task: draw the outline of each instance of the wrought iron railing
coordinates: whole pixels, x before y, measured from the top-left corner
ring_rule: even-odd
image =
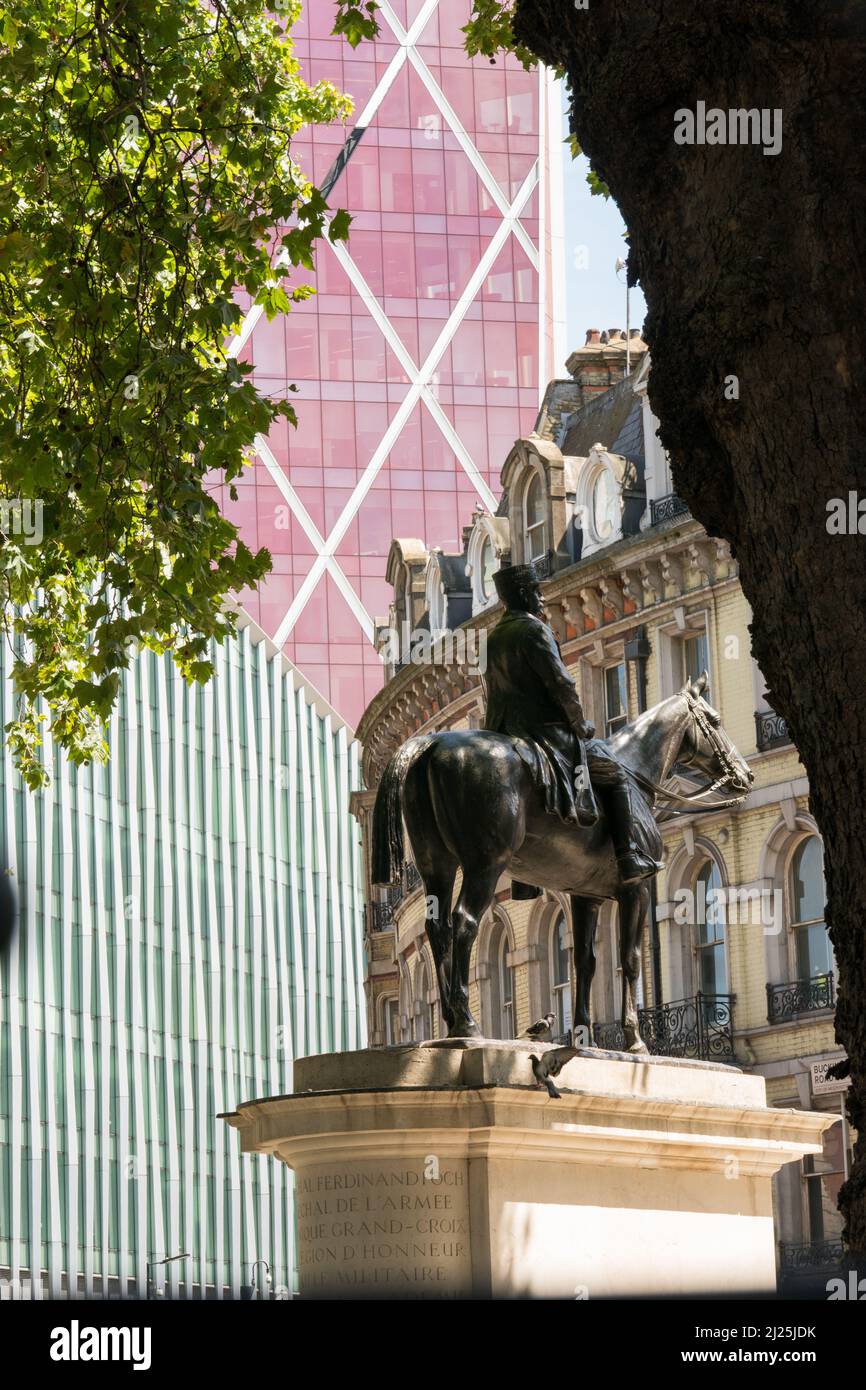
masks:
[[[616,1022],[593,1024],[593,1039],[597,1047],[608,1050],[619,1051],[625,1051],[625,1038],[621,1023]]]
[[[735,996],[699,992],[694,996],[657,1006],[638,1010],[640,1032],[651,1054],[726,1062],[734,1062],[733,1027],[732,1018]],[[593,1035],[597,1046],[614,1050],[624,1050],[625,1040],[620,1023],[601,1023],[594,1026]]]
[[[539,580],[544,580],[550,578],[553,572],[552,557],[551,552],[547,551],[544,555],[533,560],[532,562],[537,576]]]
[[[677,495],[672,493],[657,499],[652,499],[650,504],[651,514],[651,524],[655,525],[689,515],[690,511],[687,503]]]
[[[785,719],[774,711],[759,711],[755,713],[756,729],[756,743],[759,751],[766,751],[788,745],[792,742]]]
[[[402,880],[403,895],[408,895],[420,887],[422,882],[420,873],[413,862],[408,861],[403,864]]]
[[[365,906],[365,920],[371,931],[382,931],[394,929],[394,910],[405,895],[404,880],[402,872],[400,883],[386,889],[378,900],[372,902]]]
[[[375,902],[370,905],[371,909],[371,922],[373,931],[381,931],[388,930],[394,925],[393,914],[393,904],[389,902]]]
[[[833,972],[826,972],[812,978],[767,985],[767,1017],[771,1024],[796,1018],[803,1014],[835,1008],[835,985]]]

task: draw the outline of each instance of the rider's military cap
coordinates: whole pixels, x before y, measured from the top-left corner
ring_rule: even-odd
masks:
[[[525,599],[527,589],[537,586],[539,581],[535,566],[531,563],[504,567],[493,573],[493,578],[497,593],[501,601],[507,606],[512,606],[516,601],[519,606]]]

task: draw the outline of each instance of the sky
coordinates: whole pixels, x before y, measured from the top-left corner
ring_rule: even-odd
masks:
[[[568,147],[564,146],[563,159],[566,283],[566,320],[568,351],[584,343],[586,329],[626,328],[626,302],[625,271],[615,272],[616,259],[626,257],[625,226],[614,200],[592,195],[586,180],[589,163],[583,155],[573,162]],[[630,327],[641,328],[646,312],[645,300],[639,286],[630,293]],[[563,138],[567,137],[568,127],[563,118]]]

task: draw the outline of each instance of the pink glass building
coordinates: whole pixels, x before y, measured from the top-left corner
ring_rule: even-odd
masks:
[[[564,359],[559,316],[565,311],[561,269],[560,94],[548,72],[525,72],[515,60],[468,59],[462,46],[471,0],[394,0],[379,5],[380,39],[354,50],[332,34],[333,0],[308,0],[294,37],[308,80],[330,79],[355,99],[348,124],[317,129],[295,144],[295,155],[334,209],[345,208],[354,216],[348,243],[321,245],[313,278],[317,295],[274,322],[250,312],[236,343],[239,358],[253,362],[258,389],[281,394],[294,382],[299,427],[282,426],[257,443],[256,461],[226,509],[250,545],[270,548],[274,571],[244,606],[352,727],[382,683],[382,665],[371,643],[374,619],[389,610],[384,567],[392,536],[417,537],[446,551],[459,549],[461,532],[478,503],[494,508],[501,466],[515,438],[533,425],[543,387]]]

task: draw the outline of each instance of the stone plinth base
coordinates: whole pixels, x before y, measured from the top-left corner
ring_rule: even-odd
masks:
[[[305,1297],[585,1297],[773,1291],[776,1278],[770,1178],[781,1165],[821,1149],[821,1133],[836,1117],[767,1107],[764,1080],[727,1066],[588,1050],[567,1063],[557,1078],[560,1100],[535,1087],[529,1057],[544,1044],[469,1041],[425,1044],[306,1058],[295,1063],[293,1095],[247,1102],[225,1119],[239,1131],[244,1152],[271,1153],[295,1170],[300,1290]]]

